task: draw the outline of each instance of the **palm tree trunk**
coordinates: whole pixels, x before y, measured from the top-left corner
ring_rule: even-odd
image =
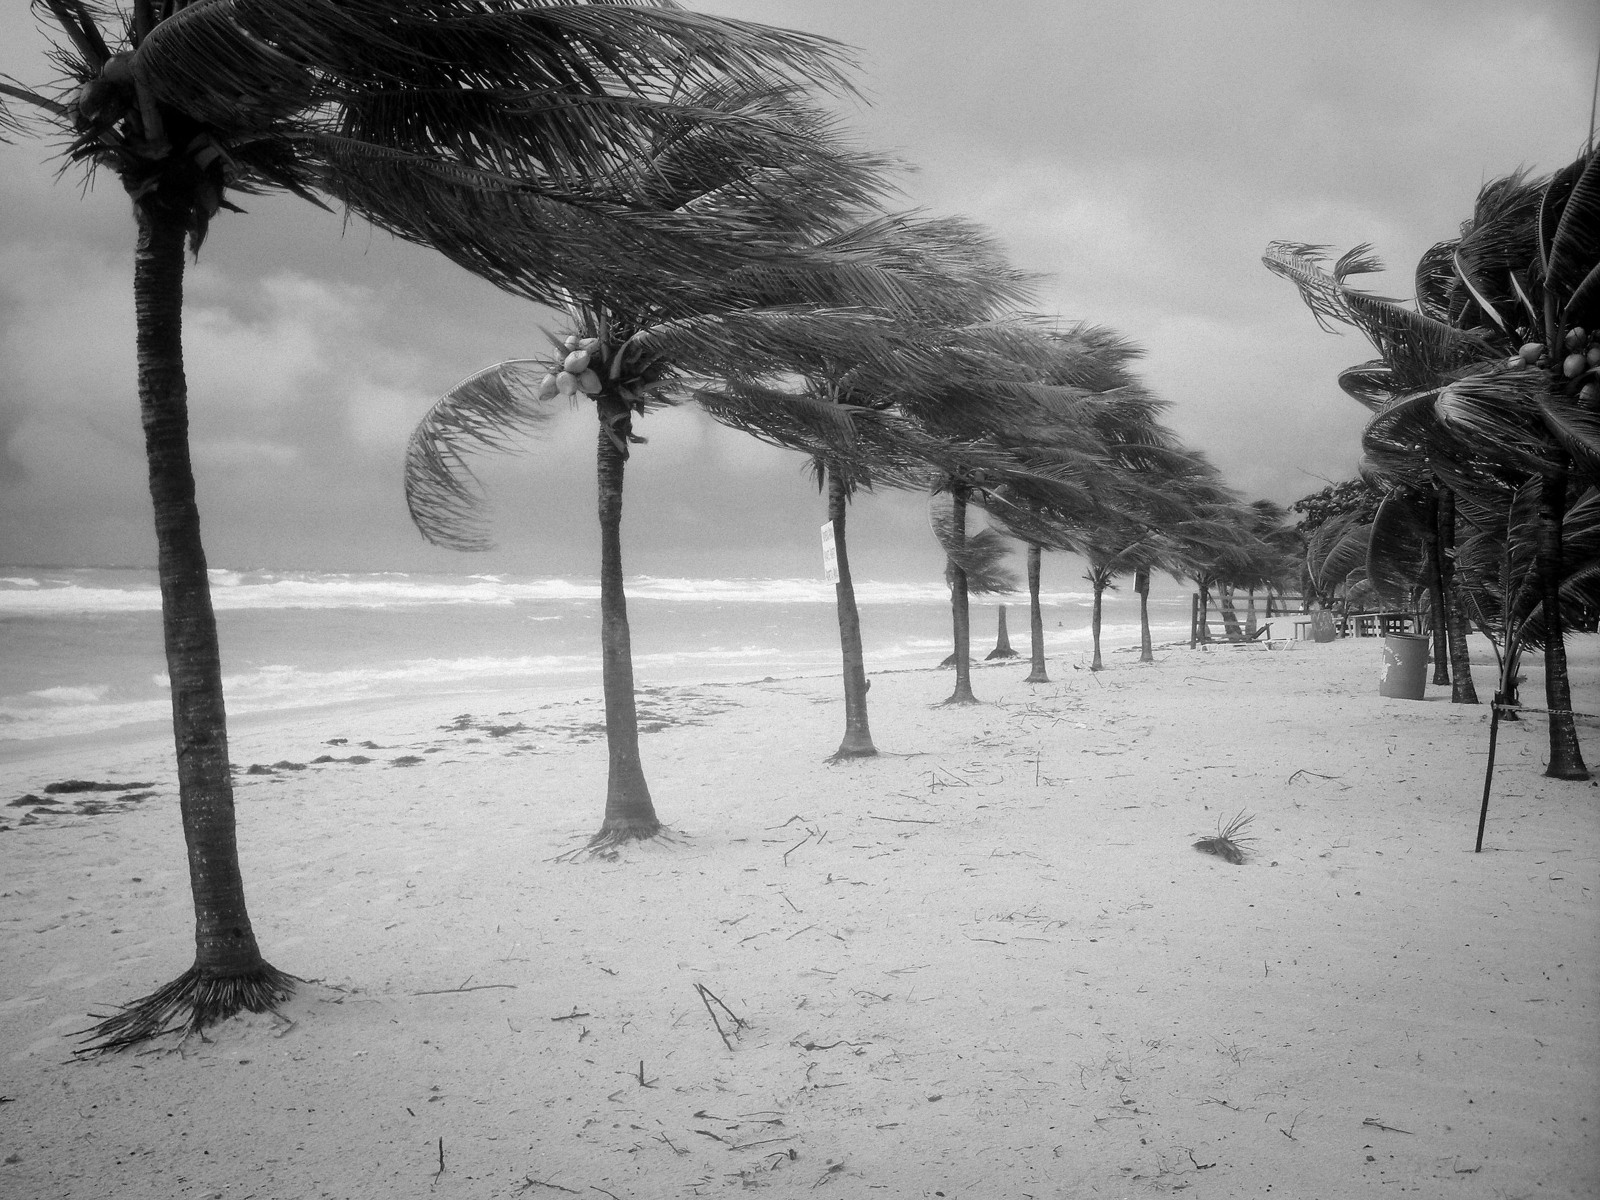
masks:
[[[855,600],[846,544],[847,493],[839,472],[829,469],[828,474],[828,516],[833,525],[837,562],[836,604],[842,653],[846,727],[844,737],[833,758],[874,756],[878,753],[870,735],[867,702],[868,683],[865,672],[859,616]]]
[[[1102,603],[1105,584],[1098,579],[1092,579],[1093,596],[1091,629],[1093,649],[1091,670],[1097,672],[1103,669],[1101,645]]]
[[[954,691],[945,704],[972,704],[977,702],[970,683],[970,630],[967,579],[965,570],[952,558],[949,564],[954,649],[953,653],[956,682]],[[957,548],[965,544],[967,500],[967,489],[955,485],[952,489],[952,537]]]
[[[1566,471],[1564,467],[1545,474],[1540,485],[1537,560],[1545,630],[1544,651],[1546,674],[1546,700],[1549,713],[1550,756],[1545,776],[1578,782],[1590,778],[1582,757],[1573,720],[1560,600],[1560,584],[1563,572],[1562,528],[1566,501]]]
[[[1441,583],[1445,609],[1446,629],[1451,669],[1452,703],[1479,704],[1472,675],[1470,652],[1467,640],[1467,623],[1455,574],[1455,495],[1450,488],[1441,488],[1439,494],[1439,520]]]
[[[194,1032],[247,1009],[261,1013],[285,1000],[293,989],[293,979],[270,966],[260,953],[247,912],[238,856],[219,646],[200,528],[188,442],[187,392],[182,349],[182,313],[185,227],[181,214],[143,204],[135,209],[139,225],[134,278],[138,387],[157,543],[164,643],[170,683],[181,812],[196,921],[194,964],[184,975],[89,1030],[87,1052],[117,1049],[181,1025]]]
[[[1212,641],[1209,627],[1210,589],[1210,577],[1205,574],[1195,576],[1198,591],[1197,600],[1198,619],[1195,623],[1198,636],[1198,642],[1204,644]]]
[[[986,656],[986,661],[997,659],[1019,657],[1010,643],[1007,629],[1006,610],[1004,605],[999,605],[997,619],[997,639],[995,648]]]
[[[1218,591],[1219,609],[1222,617],[1226,636],[1230,642],[1243,641],[1243,634],[1233,602],[1233,585],[1220,585]]]
[[[1046,667],[1042,615],[1039,596],[1042,554],[1042,548],[1037,544],[1030,544],[1027,553],[1027,576],[1030,599],[1031,669],[1025,683],[1049,683]]]
[[[1153,652],[1148,613],[1148,597],[1150,577],[1148,569],[1140,568],[1135,574],[1135,589],[1140,599],[1141,644],[1140,662],[1148,663],[1153,661]]]
[[[1433,493],[1429,500],[1427,520],[1423,534],[1425,552],[1423,577],[1427,588],[1431,618],[1432,653],[1434,668],[1432,683],[1437,686],[1449,686],[1451,682],[1449,668],[1449,650],[1447,640],[1447,619],[1444,590],[1444,574],[1439,533],[1440,509],[1438,497],[1439,487],[1435,483]]]
[[[590,848],[656,836],[661,831],[640,760],[630,636],[623,581],[620,535],[627,439],[631,429],[631,412],[619,401],[603,396],[596,398],[600,422],[597,455],[598,510],[601,536],[601,620],[603,687],[609,760],[604,823],[590,843]]]

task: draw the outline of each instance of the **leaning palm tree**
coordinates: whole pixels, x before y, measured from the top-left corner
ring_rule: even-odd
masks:
[[[747,247],[747,259],[713,279],[685,276],[646,260],[619,261],[614,272],[588,295],[569,295],[564,307],[573,328],[553,361],[508,360],[476,373],[449,391],[417,425],[406,458],[406,496],[414,521],[429,540],[463,550],[487,545],[476,488],[463,454],[473,448],[505,449],[512,433],[541,426],[555,404],[591,398],[599,421],[597,467],[601,528],[602,659],[609,762],[605,815],[589,851],[662,832],[640,758],[620,543],[624,468],[637,437],[633,420],[660,406],[683,403],[718,380],[771,384],[819,343],[857,361],[877,355],[883,334],[872,310],[896,301],[902,284],[878,262],[865,260],[839,231],[880,192],[884,159],[846,149],[831,122],[794,87],[757,83],[694,90],[693,101],[702,110],[762,115],[763,124],[708,127],[689,140],[674,134],[652,141],[636,160],[595,180],[594,195],[606,203],[727,229]],[[777,398],[749,418],[782,436],[798,421],[812,440],[844,441],[853,410],[794,394]]]
[[[1195,458],[1158,419],[1166,405],[1144,388],[1131,369],[1141,349],[1107,329],[1082,324],[1050,335],[1056,352],[1044,378],[1074,400],[1071,411],[1054,413],[1051,422],[1030,432],[1033,444],[1062,447],[1063,440],[1091,435],[1096,449],[1094,460],[1084,463],[1082,475],[1093,487],[1081,496],[1037,496],[1031,505],[1037,532],[1029,537],[1028,571],[1033,648],[1027,682],[1047,682],[1038,591],[1043,549],[1073,551],[1089,559],[1095,592],[1094,669],[1099,669],[1099,614],[1104,591],[1123,569],[1139,570],[1161,560],[1164,542],[1159,526],[1188,518],[1187,504],[1173,502],[1178,481],[1194,471]],[[1140,577],[1141,608],[1147,623],[1147,573]]]
[[[846,533],[846,510],[855,493],[878,486],[923,489],[928,472],[974,466],[979,451],[964,442],[932,434],[922,421],[952,403],[983,405],[985,396],[960,396],[948,388],[949,377],[973,357],[1007,345],[1005,330],[983,323],[1003,307],[1023,300],[1030,290],[1032,279],[1011,267],[989,235],[966,220],[899,213],[873,215],[827,239],[828,249],[876,264],[898,284],[892,305],[865,310],[883,322],[881,352],[867,357],[824,341],[811,344],[789,364],[787,388],[775,398],[750,381],[728,381],[699,393],[701,406],[719,421],[773,443],[808,453],[825,502],[837,558],[836,607],[840,633],[846,731],[834,759],[875,756],[870,729],[864,656]],[[873,419],[852,423],[846,447],[833,440],[808,443],[807,428],[774,429],[771,416],[793,390],[817,402],[872,413]]]
[[[681,228],[594,201],[585,182],[593,170],[626,159],[641,138],[697,127],[671,93],[687,81],[765,77],[776,67],[808,74],[838,72],[831,47],[814,39],[685,13],[668,3],[590,4],[569,0],[375,0],[357,5],[314,0],[288,7],[265,0],[133,0],[125,9],[86,0],[42,0],[62,39],[51,56],[59,78],[43,87],[0,78],[0,135],[44,130],[66,135],[68,161],[114,174],[132,199],[137,232],[134,282],[139,394],[155,523],[182,814],[196,915],[196,955],[188,972],[93,1028],[90,1049],[120,1047],[175,1027],[196,1030],[245,1009],[261,1011],[288,995],[293,979],[265,961],[251,927],[239,867],[219,652],[189,454],[181,332],[184,242],[196,253],[231,194],[287,191],[324,207],[334,202],[394,233],[441,251],[500,285],[540,299],[607,266],[612,238],[638,249],[673,247],[684,261],[715,261],[725,238],[685,245]]]

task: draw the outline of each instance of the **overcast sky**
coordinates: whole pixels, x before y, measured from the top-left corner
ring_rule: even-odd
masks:
[[[863,143],[896,152],[920,169],[903,181],[906,205],[985,223],[1022,268],[1044,274],[1039,311],[1110,326],[1146,348],[1145,379],[1172,406],[1169,421],[1245,494],[1285,503],[1354,472],[1362,411],[1335,387],[1338,369],[1371,356],[1363,340],[1321,333],[1289,287],[1259,264],[1270,239],[1374,246],[1395,270],[1368,286],[1408,297],[1410,269],[1428,245],[1453,235],[1483,181],[1524,166],[1544,174],[1574,158],[1588,133],[1600,18],[1593,0],[1286,3],[1203,0],[695,0],[690,7],[825,34],[857,48],[864,101],[849,116]],[[484,463],[499,549],[470,558],[426,546],[410,527],[400,493],[400,459],[409,430],[443,388],[497,359],[543,353],[549,313],[503,295],[422,252],[289,198],[252,198],[247,217],[222,213],[187,281],[186,343],[193,439],[206,543],[213,566],[595,574],[593,415],[578,411],[524,456]],[[154,554],[134,383],[129,204],[109,175],[87,194],[74,174],[57,179],[53,145],[35,140],[0,150],[0,563],[151,564]],[[704,576],[816,574],[822,504],[793,457],[681,411],[647,418],[629,472],[624,547],[629,573]],[[857,575],[890,580],[938,570],[921,500],[866,496],[852,509],[851,548]],[[0,73],[43,83],[46,43],[20,2],[0,10]]]

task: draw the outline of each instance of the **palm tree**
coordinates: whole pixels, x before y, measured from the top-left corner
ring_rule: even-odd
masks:
[[[1030,622],[1035,636],[1027,682],[1047,682],[1038,594],[1041,553],[1046,548],[1075,551],[1090,561],[1089,579],[1095,591],[1093,670],[1102,668],[1099,641],[1101,601],[1113,578],[1127,569],[1139,572],[1144,660],[1149,661],[1148,606],[1148,569],[1170,558],[1170,540],[1160,529],[1191,518],[1193,477],[1204,460],[1181,446],[1176,436],[1158,421],[1167,405],[1148,392],[1132,373],[1131,364],[1142,352],[1136,345],[1103,328],[1081,325],[1052,335],[1057,354],[1044,378],[1079,400],[1078,408],[1031,434],[1035,444],[1090,433],[1098,452],[1094,461],[1084,464],[1084,476],[1093,481],[1092,496],[1038,497],[1034,517],[1041,531],[1029,541]]]
[[[182,813],[196,915],[196,960],[183,975],[90,1030],[90,1049],[121,1047],[178,1025],[194,1031],[245,1009],[263,1011],[288,995],[293,979],[263,959],[248,917],[238,859],[220,661],[189,453],[181,333],[184,242],[196,253],[229,194],[287,191],[325,207],[325,196],[383,228],[437,249],[502,286],[539,298],[607,263],[582,241],[605,232],[637,250],[677,246],[680,258],[695,258],[679,230],[581,196],[588,174],[625,158],[644,132],[690,131],[692,114],[672,103],[672,87],[713,78],[765,78],[773,68],[834,75],[833,50],[818,40],[685,13],[668,4],[594,5],[567,0],[436,0],[356,5],[134,0],[126,12],[81,0],[45,0],[64,41],[51,55],[65,82],[43,89],[0,78],[0,134],[45,129],[67,134],[69,161],[116,174],[134,204],[138,388],[155,522]],[[714,264],[721,241],[700,246]]]
[[[790,391],[774,396],[749,381],[728,381],[699,393],[700,404],[717,420],[773,443],[809,453],[825,500],[837,556],[836,607],[840,631],[846,731],[834,759],[875,756],[868,714],[865,666],[845,527],[846,508],[857,491],[879,485],[924,489],[928,473],[1005,468],[1010,460],[989,455],[962,439],[938,436],[924,427],[929,420],[952,427],[951,405],[982,408],[987,397],[953,392],[948,379],[980,357],[1014,348],[1007,332],[984,321],[1027,296],[1031,280],[1010,267],[988,234],[960,218],[927,219],[910,213],[871,217],[827,240],[830,249],[876,263],[899,284],[894,304],[870,310],[881,320],[882,352],[867,357],[819,340],[788,364],[801,393],[815,401],[873,413],[873,418],[850,425],[847,453],[834,438],[810,445],[804,426],[777,431],[770,420]]]
[[[1465,492],[1514,488],[1519,477],[1539,479],[1539,520],[1534,568],[1543,615],[1547,707],[1550,713],[1550,757],[1546,775],[1567,779],[1588,779],[1573,724],[1562,632],[1563,521],[1573,499],[1600,476],[1600,429],[1591,412],[1600,373],[1586,358],[1600,306],[1600,159],[1591,150],[1546,181],[1529,182],[1520,174],[1486,184],[1461,238],[1433,247],[1419,264],[1416,309],[1355,290],[1344,279],[1379,267],[1363,246],[1325,270],[1322,248],[1279,242],[1268,249],[1267,266],[1294,282],[1320,321],[1334,320],[1357,326],[1376,344],[1382,357],[1345,373],[1345,389],[1376,410],[1364,439],[1369,461],[1417,486],[1449,487],[1452,515],[1478,506],[1461,502]],[[1387,548],[1374,538],[1375,557]]]
[[[688,140],[673,131],[647,145],[635,161],[594,182],[594,195],[603,202],[725,229],[746,247],[746,260],[713,280],[680,275],[647,261],[624,261],[587,296],[568,298],[565,307],[575,330],[562,344],[560,361],[512,360],[483,369],[448,392],[417,425],[406,456],[406,494],[414,521],[429,540],[463,550],[487,545],[478,512],[478,495],[462,455],[468,447],[504,449],[512,431],[537,429],[559,398],[590,396],[599,420],[597,471],[601,533],[602,657],[609,763],[605,816],[587,850],[660,835],[662,829],[640,761],[620,540],[623,480],[636,418],[657,407],[685,402],[717,381],[742,381],[768,398],[745,414],[751,425],[787,442],[798,424],[804,446],[847,442],[853,408],[775,392],[773,381],[823,344],[842,357],[864,361],[882,352],[883,322],[858,305],[886,306],[900,299],[901,282],[851,244],[852,217],[881,191],[882,158],[845,150],[828,120],[796,88],[759,84],[701,89],[690,94],[699,110],[761,115],[762,123],[707,127]]]

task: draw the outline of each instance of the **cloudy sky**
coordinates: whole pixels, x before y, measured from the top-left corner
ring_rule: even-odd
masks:
[[[1428,245],[1452,235],[1484,181],[1523,166],[1545,173],[1572,159],[1588,134],[1600,19],[1591,0],[1348,0],[1321,4],[1252,0],[693,0],[693,8],[826,34],[856,48],[864,102],[849,109],[858,137],[918,166],[903,182],[906,207],[966,215],[990,227],[1020,267],[1043,274],[1038,310],[1110,326],[1146,347],[1146,380],[1173,405],[1169,421],[1244,493],[1285,503],[1353,472],[1362,413],[1334,384],[1339,368],[1370,356],[1363,341],[1320,333],[1289,287],[1259,265],[1263,247],[1276,237],[1346,247],[1368,240],[1396,270],[1371,286],[1409,296],[1409,268]],[[400,458],[409,430],[443,388],[490,361],[542,352],[552,314],[504,296],[419,251],[290,199],[251,199],[249,216],[222,215],[188,280],[186,331],[194,449],[208,552],[214,566],[378,570],[475,570],[590,575],[596,570],[591,417],[579,411],[525,455],[484,463],[500,548],[472,559],[426,546],[410,527],[400,495]],[[110,177],[86,193],[76,175],[58,177],[49,142],[0,146],[0,563],[147,564],[154,560],[132,365],[131,217]],[[762,447],[687,410],[648,418],[629,472],[625,551],[630,572],[699,576],[816,574],[821,504],[796,457]],[[938,570],[920,500],[883,495],[856,502],[850,536],[858,575],[889,580]],[[20,2],[0,11],[0,74],[43,83],[45,42]]]

